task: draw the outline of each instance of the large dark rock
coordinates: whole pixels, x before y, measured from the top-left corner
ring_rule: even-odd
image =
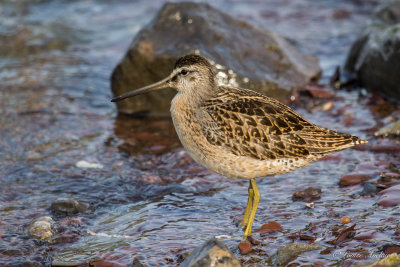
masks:
[[[241,266],[239,262],[230,250],[226,246],[223,241],[216,239],[210,239],[203,244],[196,248],[185,260],[180,266],[183,267],[200,267],[204,266],[227,267],[239,267]]]
[[[395,98],[398,102],[400,99],[400,0],[392,0],[385,2],[377,7],[373,15],[366,28],[352,46],[345,65],[345,69],[350,79],[355,78],[370,91],[379,93],[390,98]]]
[[[292,88],[304,85],[310,81],[318,78],[321,72],[316,58],[304,55],[290,45],[286,39],[271,31],[254,27],[246,22],[237,20],[213,8],[207,4],[187,3],[166,3],[153,21],[139,32],[126,55],[113,72],[111,80],[113,95],[119,95],[127,91],[144,86],[166,77],[172,70],[175,62],[180,56],[190,53],[199,53],[208,58],[216,69],[217,79],[221,83],[252,89],[279,99],[286,98]],[[169,114],[170,102],[175,93],[173,89],[168,89],[118,102],[118,108],[120,112],[129,114],[141,111],[150,111],[152,115],[160,114],[164,115]]]

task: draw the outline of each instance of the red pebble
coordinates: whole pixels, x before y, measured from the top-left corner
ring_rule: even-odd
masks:
[[[248,241],[247,240],[245,241],[240,242],[238,246],[242,255],[245,255],[251,252],[252,252],[253,248],[252,250],[252,244]]]
[[[257,230],[254,232],[263,233],[267,233],[281,231],[283,230],[283,227],[278,223],[274,221],[272,221],[268,223],[263,225]]]

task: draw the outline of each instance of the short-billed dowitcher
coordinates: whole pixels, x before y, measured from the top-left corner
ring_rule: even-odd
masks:
[[[250,90],[224,86],[220,86],[216,84],[212,67],[206,59],[198,55],[186,55],[177,61],[171,74],[163,80],[148,86],[123,94],[112,99],[113,103],[126,98],[169,87],[175,88],[178,92],[172,101],[170,110],[176,131],[182,144],[196,161],[213,171],[228,177],[245,179],[249,179],[248,200],[242,224],[245,228],[244,237],[246,238],[250,235],[260,197],[254,178],[262,177],[285,173],[306,165],[328,154],[359,144],[366,142],[353,135],[338,132],[315,125],[307,121],[289,107],[276,100]]]

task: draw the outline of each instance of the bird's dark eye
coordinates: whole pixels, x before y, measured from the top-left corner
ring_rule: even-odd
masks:
[[[184,75],[185,75],[189,72],[187,70],[183,69],[182,71],[181,69],[181,74]]]

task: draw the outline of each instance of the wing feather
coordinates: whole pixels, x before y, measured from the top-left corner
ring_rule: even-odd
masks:
[[[327,129],[314,125],[303,118],[289,107],[275,100],[249,90],[235,89],[223,90],[215,97],[205,102],[198,113],[203,117],[199,121],[203,124],[201,128],[208,141],[212,144],[220,147],[236,155],[246,156],[262,160],[285,158],[303,158],[313,154],[318,155],[331,153],[345,148],[354,145],[356,137]]]

